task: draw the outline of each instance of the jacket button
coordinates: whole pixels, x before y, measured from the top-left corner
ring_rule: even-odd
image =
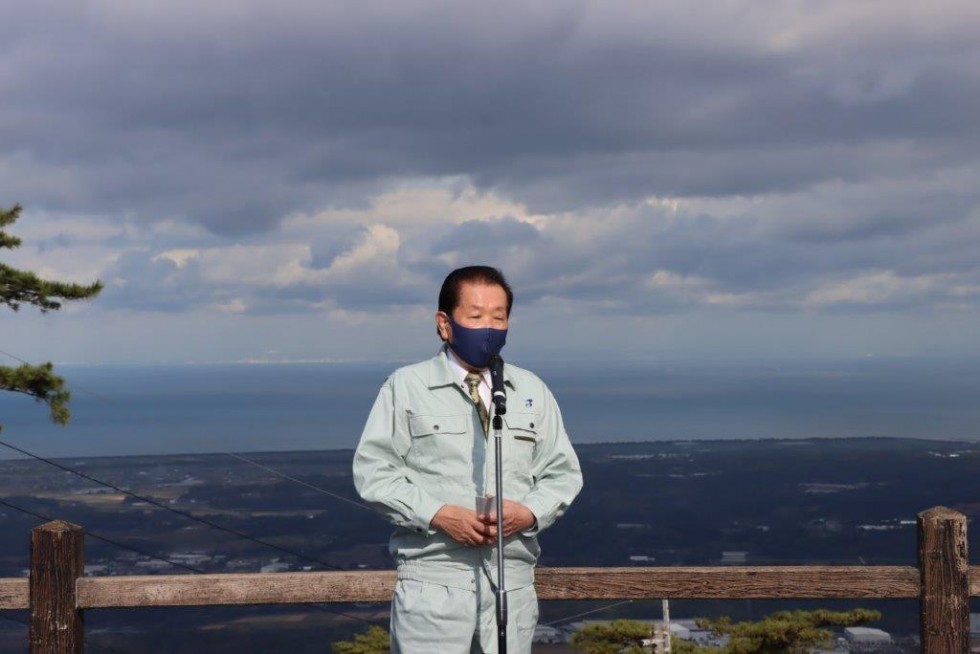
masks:
[[[534,426],[535,426],[533,422],[531,423],[530,424],[530,428],[534,428]]]
[[[433,426],[433,429],[439,429],[439,425],[437,424]]]

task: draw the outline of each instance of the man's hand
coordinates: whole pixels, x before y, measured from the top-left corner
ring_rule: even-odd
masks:
[[[536,523],[536,518],[529,508],[518,502],[506,499],[502,500],[504,537],[509,537],[515,533],[524,531],[532,527]],[[492,541],[496,538],[497,522],[496,511],[494,510],[488,515],[478,516],[487,527],[487,540]]]
[[[493,543],[489,535],[491,528],[485,522],[480,520],[475,511],[459,506],[446,504],[439,509],[430,522],[431,526],[446,533],[454,540],[468,546],[481,546]]]

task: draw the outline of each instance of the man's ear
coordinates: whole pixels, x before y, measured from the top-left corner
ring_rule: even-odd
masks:
[[[435,315],[435,319],[437,331],[438,334],[443,341],[449,341],[451,337],[451,327],[449,323],[449,319],[446,313],[438,310]]]

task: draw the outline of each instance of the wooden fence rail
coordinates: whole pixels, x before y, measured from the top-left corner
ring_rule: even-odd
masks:
[[[536,572],[536,588],[540,600],[560,600],[789,598],[882,599],[918,598],[920,602],[920,628],[922,651],[927,654],[962,654],[969,651],[969,597],[980,597],[980,566],[968,566],[965,515],[938,506],[921,513],[918,518],[919,566],[854,566],[539,568]],[[383,571],[124,576],[120,577],[84,577],[84,535],[81,527],[55,520],[32,530],[30,578],[0,578],[0,609],[30,609],[30,654],[80,654],[83,650],[84,610],[96,608],[369,602],[390,600],[395,585],[395,572]]]

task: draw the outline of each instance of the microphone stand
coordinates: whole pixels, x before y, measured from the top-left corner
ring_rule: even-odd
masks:
[[[490,363],[492,398],[494,406],[493,426],[495,449],[495,504],[497,519],[497,559],[498,577],[495,592],[498,635],[498,654],[507,654],[507,626],[508,616],[507,599],[504,589],[504,548],[503,495],[502,446],[502,417],[506,412],[506,393],[503,381],[503,360],[498,356],[493,357]]]

